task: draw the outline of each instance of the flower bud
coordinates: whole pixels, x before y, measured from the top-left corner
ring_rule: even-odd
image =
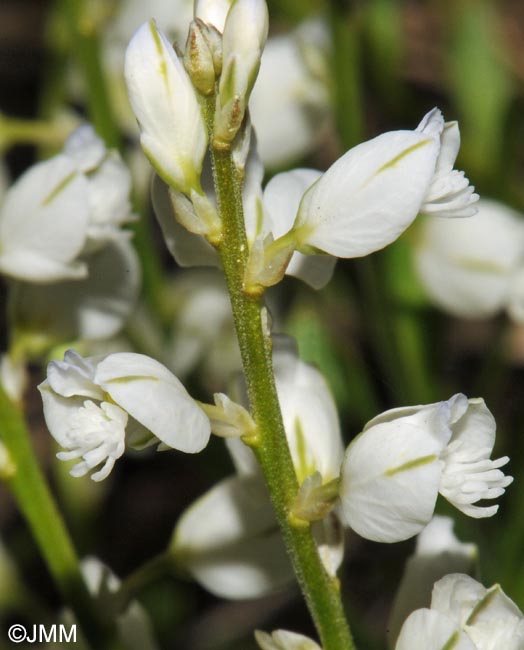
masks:
[[[184,64],[187,71],[195,88],[205,95],[211,95],[214,89],[215,77],[215,72],[214,57],[206,36],[207,27],[200,20],[195,20],[190,24],[187,42],[184,57]]]
[[[153,20],[142,26],[134,35],[126,51],[125,74],[131,104],[141,129],[141,144],[144,152],[157,172],[166,183],[177,190],[189,194],[192,189],[199,190],[203,159],[207,145],[207,133],[196,94],[186,70],[165,36],[157,28]]]
[[[216,147],[228,147],[234,139],[242,122],[250,94],[260,65],[260,61],[268,30],[268,17],[267,6],[264,0],[235,0],[226,18],[223,36],[223,61],[215,119],[214,139]]]

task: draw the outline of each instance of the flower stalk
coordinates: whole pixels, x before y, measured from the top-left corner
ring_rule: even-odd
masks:
[[[248,247],[245,230],[241,194],[241,181],[232,159],[231,150],[216,149],[212,151],[215,186],[223,229],[223,237],[217,248],[226,277],[244,369],[252,415],[259,434],[253,438],[253,450],[263,470],[280,527],[300,585],[317,628],[324,650],[351,650],[355,647],[345,617],[337,581],[328,575],[320,559],[309,525],[292,526],[291,508],[298,491],[298,484],[287,442],[272,369],[271,340],[263,319],[263,304],[260,296],[246,294],[244,290],[244,277],[248,256]]]

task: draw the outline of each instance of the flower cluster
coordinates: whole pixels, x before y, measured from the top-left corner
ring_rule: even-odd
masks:
[[[190,80],[198,73],[220,74],[214,125],[211,135],[215,149],[235,147],[234,160],[239,174],[244,177],[243,202],[250,257],[245,280],[247,290],[276,284],[286,272],[298,276],[317,288],[328,282],[335,260],[322,257],[359,257],[381,249],[398,238],[420,212],[449,218],[474,215],[477,197],[464,174],[453,169],[460,142],[457,122],[445,122],[438,108],[429,112],[414,131],[391,131],[355,147],[334,163],[325,173],[301,169],[275,176],[263,195],[261,185],[263,170],[249,124],[242,120],[258,66],[267,28],[265,3],[246,0],[234,2],[223,23],[222,49],[217,46],[216,28],[209,24],[198,54],[186,49],[193,62],[188,74],[176,53],[153,22],[141,27],[131,41],[126,57],[126,76],[130,98],[141,128],[141,141],[146,154],[169,190],[157,183],[156,210],[171,251],[183,265],[182,254],[192,264],[217,264],[212,245],[220,241],[221,227],[204,157],[208,136],[197,93],[208,94],[207,90],[196,91]],[[175,219],[190,233],[183,234]]]
[[[130,202],[131,180],[129,171],[116,151],[109,151],[90,125],[84,125],[72,133],[60,154],[30,168],[6,192],[0,214],[0,271],[10,278],[12,301],[12,316],[16,330],[26,335],[33,333],[37,339],[45,336],[52,342],[76,339],[97,339],[111,337],[121,328],[136,300],[140,283],[140,270],[136,253],[130,242],[129,231],[123,230],[122,225],[134,219]]]

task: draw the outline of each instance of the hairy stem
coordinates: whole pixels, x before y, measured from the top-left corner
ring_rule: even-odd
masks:
[[[256,443],[253,448],[264,473],[279,524],[300,585],[317,628],[324,650],[351,650],[355,647],[346,620],[340,597],[338,581],[327,574],[321,561],[309,525],[295,526],[290,523],[290,508],[299,489],[284,429],[272,368],[271,342],[265,321],[264,308],[261,297],[245,294],[243,284],[248,252],[243,215],[240,179],[229,151],[212,151],[215,184],[223,231],[222,241],[217,247],[222,263],[230,295],[238,339],[242,357],[252,415],[257,427]]]

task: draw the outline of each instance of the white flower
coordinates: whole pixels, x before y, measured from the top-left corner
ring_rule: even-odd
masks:
[[[332,165],[323,176],[310,187],[303,196],[293,229],[299,249],[306,253],[319,250],[340,257],[359,257],[380,249],[397,239],[422,209],[440,215],[467,216],[474,213],[473,202],[478,199],[462,176],[457,184],[455,174],[449,167],[456,154],[458,129],[454,123],[445,125],[440,111],[435,109],[426,115],[416,131],[395,131],[386,133],[351,149]],[[437,201],[441,210],[436,211]]]
[[[81,280],[59,282],[49,285],[37,285],[19,282],[13,283],[12,318],[18,331],[42,344],[51,345],[65,341],[106,339],[115,335],[119,332],[135,306],[140,286],[140,267],[138,257],[128,237],[118,237],[100,249],[83,258],[88,268],[88,278]]]
[[[434,584],[430,609],[416,610],[405,622],[394,650],[411,650],[411,648],[429,648],[437,650],[446,650],[450,648],[464,650],[521,650],[524,646],[524,616],[515,604],[504,593],[498,584],[488,589],[469,576],[461,574],[449,574]],[[447,634],[450,641],[447,646],[444,642]]]
[[[88,238],[87,251],[99,248],[101,244],[121,236],[123,232],[120,228],[124,223],[133,220],[130,200],[131,186],[131,176],[129,170],[122,160],[119,153],[114,150],[108,151],[103,142],[95,133],[91,124],[85,124],[74,131],[65,143],[63,152],[73,163],[78,172],[87,178],[88,190],[89,220],[87,234]]]
[[[0,271],[20,281],[45,284],[86,278],[88,271],[83,255],[99,250],[109,242],[129,236],[119,226],[132,219],[130,200],[131,181],[129,172],[117,152],[107,150],[102,140],[96,136],[91,126],[86,124],[75,131],[66,142],[62,153],[45,162],[34,165],[7,191],[0,215]]]
[[[499,468],[510,460],[506,457],[491,461],[490,457],[495,441],[495,420],[482,399],[468,399],[459,393],[447,401],[425,406],[405,407],[388,411],[369,421],[364,430],[348,447],[342,468],[341,499],[343,517],[348,525],[365,538],[377,541],[392,542],[406,539],[418,533],[431,519],[439,492],[463,513],[476,518],[492,516],[499,509],[497,505],[487,507],[474,505],[478,500],[499,498],[513,479],[505,476]]]
[[[132,353],[116,353],[101,357],[83,358],[71,349],[65,355],[63,361],[53,361],[48,366],[47,378],[39,387],[42,396],[46,423],[52,435],[66,451],[58,454],[61,460],[82,459],[71,471],[72,476],[82,476],[101,465],[103,466],[92,475],[93,480],[101,480],[109,474],[115,462],[124,452],[127,428],[128,444],[137,447],[148,445],[154,436],[166,446],[190,453],[198,452],[207,444],[210,433],[209,420],[188,394],[178,379],[160,363],[144,355]]]
[[[153,20],[141,26],[134,35],[126,51],[125,74],[131,104],[141,129],[141,145],[150,162],[165,182],[179,191],[188,194],[199,189],[202,165],[207,143],[207,133],[195,91],[181,61],[163,33],[157,29]]]
[[[407,616],[416,609],[429,606],[431,599],[431,592],[435,582],[446,575],[452,573],[472,573],[476,567],[478,555],[478,550],[475,544],[460,542],[453,532],[453,520],[448,517],[435,515],[417,537],[415,551],[407,560],[402,578],[396,594],[389,618],[387,629],[389,642],[392,647]]]
[[[319,645],[304,635],[284,630],[276,630],[271,634],[258,630],[255,633],[255,638],[261,650],[322,650]]]
[[[421,280],[430,298],[435,304],[453,315],[469,318],[483,318],[491,316],[506,308],[513,317],[522,320],[522,300],[517,297],[524,292],[520,273],[524,268],[524,223],[521,215],[495,201],[481,200],[478,204],[479,213],[468,219],[447,220],[429,219],[422,224],[415,243],[416,266]]]
[[[263,52],[258,76],[251,95],[249,106],[251,118],[257,133],[260,155],[265,165],[272,168],[284,166],[310,152],[317,143],[329,114],[329,96],[326,70],[317,71],[314,67],[327,68],[327,58],[324,44],[327,34],[322,23],[309,22],[289,34],[277,35],[269,38]]]
[[[89,219],[88,186],[86,178],[78,172],[71,160],[62,154],[49,160],[35,165],[25,172],[6,193],[0,212],[0,271],[11,277],[29,282],[46,283],[68,279],[85,277],[87,272],[85,264],[76,261],[85,244]]]

